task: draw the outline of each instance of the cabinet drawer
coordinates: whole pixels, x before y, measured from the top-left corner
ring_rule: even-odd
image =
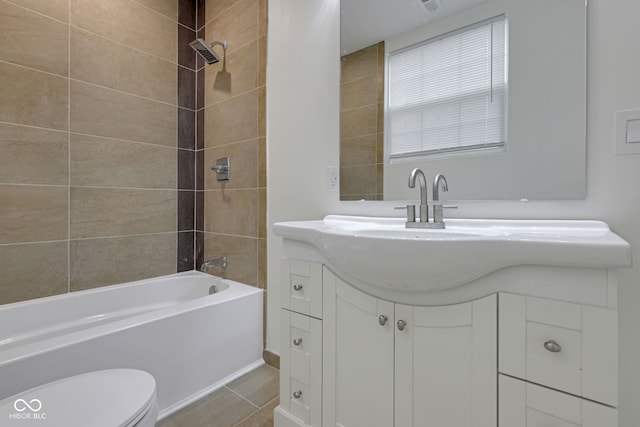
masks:
[[[281,397],[280,406],[287,412],[301,421],[303,425],[320,426],[321,422],[322,362],[322,323],[319,319],[282,309],[281,314],[281,335],[283,347],[281,354],[280,389]]]
[[[288,347],[290,372],[290,376],[307,385],[310,385],[310,377],[312,373],[321,374],[322,366],[322,350],[321,346],[322,340],[322,325],[320,320],[292,312],[283,315],[288,316],[288,330],[285,338],[288,338]]]
[[[283,275],[283,288],[281,291],[281,306],[286,309],[318,318],[322,318],[322,265],[310,262],[294,260],[285,260],[282,267]]]
[[[613,310],[538,298],[501,293],[499,303],[499,371],[506,374],[617,407],[617,312]]]
[[[583,399],[499,374],[499,425],[513,427],[613,427],[618,425],[616,409]]]

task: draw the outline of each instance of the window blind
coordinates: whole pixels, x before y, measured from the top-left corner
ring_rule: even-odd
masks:
[[[388,95],[387,150],[390,158],[395,158],[501,147],[505,146],[506,50],[506,16],[501,16],[391,53],[388,60]]]

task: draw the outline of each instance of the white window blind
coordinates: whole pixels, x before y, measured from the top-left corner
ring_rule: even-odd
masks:
[[[390,53],[388,67],[388,95],[387,148],[389,158],[411,157],[416,156],[493,148],[503,148],[505,143],[506,53],[506,26],[505,15]]]

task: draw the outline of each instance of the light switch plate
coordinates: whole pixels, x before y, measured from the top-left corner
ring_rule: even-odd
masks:
[[[620,155],[625,154],[640,154],[640,109],[630,110],[618,111],[616,114],[616,135],[615,139],[616,143],[616,154]]]

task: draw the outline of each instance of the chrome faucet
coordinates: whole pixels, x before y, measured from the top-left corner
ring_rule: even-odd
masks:
[[[420,196],[419,219],[419,223],[428,223],[428,207],[427,202],[428,198],[427,193],[427,185],[425,176],[422,170],[418,168],[414,168],[411,172],[408,183],[409,188],[415,188],[416,177],[418,178],[420,187]],[[408,213],[408,217],[410,216],[409,212],[411,204],[407,207]],[[415,206],[413,216],[415,221]]]
[[[209,260],[205,261],[201,266],[200,271],[203,272],[207,272],[209,268],[214,267],[219,267],[226,268],[227,266],[227,259],[225,255]]]
[[[415,188],[415,182],[417,177],[420,185],[420,197],[419,220],[416,221],[415,205],[406,205],[407,217],[405,225],[408,228],[423,228],[440,229],[445,228],[443,217],[443,206],[439,199],[439,192],[440,188],[444,191],[448,191],[447,179],[441,174],[436,175],[433,185],[433,189],[434,221],[429,223],[427,184],[425,176],[421,169],[415,167],[410,175],[408,184],[409,188]]]
[[[435,224],[443,224],[444,229],[443,214],[443,207],[442,203],[439,203],[439,190],[440,186],[444,192],[448,191],[448,185],[445,176],[441,174],[437,174],[435,178],[433,184],[433,216]]]

